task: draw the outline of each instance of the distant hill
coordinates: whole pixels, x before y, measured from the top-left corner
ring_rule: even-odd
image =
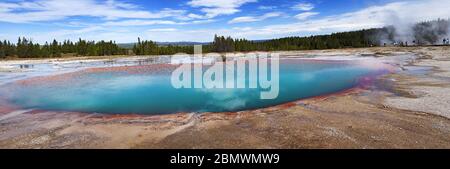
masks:
[[[200,45],[207,45],[211,43],[212,42],[195,42],[184,41],[180,42],[155,42],[159,45],[165,46],[169,45],[180,46],[185,46]]]
[[[161,46],[166,46],[170,45],[177,46],[185,46],[202,45],[208,45],[212,42],[195,42],[184,41],[180,42],[157,42],[155,43]],[[134,43],[122,43],[117,45],[120,47],[130,49],[136,44]]]
[[[213,42],[196,42],[186,41],[183,41],[179,42],[157,42],[155,43],[161,46],[166,46],[170,45],[177,46],[185,46],[202,45],[209,45]],[[130,49],[134,48],[132,47],[137,43],[119,43],[118,46],[122,48]],[[262,42],[269,41],[271,40],[250,40],[252,41],[257,43],[258,42]]]

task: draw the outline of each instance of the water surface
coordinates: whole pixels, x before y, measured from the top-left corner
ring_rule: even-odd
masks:
[[[56,111],[67,111],[114,114],[126,114],[130,113],[143,114],[162,114],[182,112],[223,112],[247,110],[268,107],[302,99],[337,92],[357,86],[363,78],[372,78],[377,75],[387,73],[385,69],[358,62],[346,61],[312,61],[297,59],[285,59],[280,62],[280,87],[279,96],[272,100],[260,100],[260,92],[268,90],[259,88],[251,89],[174,89],[170,82],[170,72],[156,73],[151,69],[144,69],[140,71],[127,71],[123,69],[111,71],[90,71],[51,78],[44,78],[40,80],[32,80],[20,83],[16,83],[0,86],[0,97],[12,104],[17,105],[25,109],[38,109]]]

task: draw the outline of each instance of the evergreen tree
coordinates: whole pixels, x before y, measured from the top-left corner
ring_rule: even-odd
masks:
[[[230,37],[225,38],[224,36],[219,36],[215,35],[214,40],[213,44],[212,42],[212,47],[211,47],[213,52],[234,52],[236,47],[235,45],[235,41]],[[236,46],[239,48],[240,48],[240,46]]]
[[[142,42],[140,38],[138,38],[138,43],[134,44],[132,49],[134,54],[137,55],[172,55],[178,53],[184,53],[193,54],[193,46],[172,46],[174,45],[161,46],[154,42],[145,40],[143,41]]]
[[[4,45],[0,40],[0,59],[2,59],[6,58],[6,50],[5,52],[6,48],[6,44]]]
[[[50,57],[51,53],[50,47],[47,41],[45,44],[41,49],[41,56],[45,58],[46,58]]]

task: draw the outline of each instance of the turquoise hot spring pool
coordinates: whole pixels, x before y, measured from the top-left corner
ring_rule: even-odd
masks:
[[[294,101],[338,92],[355,87],[389,71],[380,63],[369,63],[357,61],[329,61],[294,59],[281,59],[279,69],[279,94],[277,98],[266,100],[260,99],[260,92],[268,89],[257,88],[231,89],[197,89],[193,88],[183,89],[177,89],[172,86],[170,81],[172,66],[162,64],[108,68],[93,68],[76,72],[57,75],[38,77],[17,81],[0,86],[0,98],[7,103],[25,109],[36,109],[48,111],[63,111],[112,114],[143,114],[147,115],[176,113],[181,112],[231,112],[264,108]]]

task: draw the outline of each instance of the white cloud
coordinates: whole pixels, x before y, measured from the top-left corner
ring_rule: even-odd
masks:
[[[265,39],[289,36],[307,36],[311,35],[354,30],[369,28],[380,27],[395,24],[414,23],[419,21],[430,20],[440,18],[450,18],[450,10],[446,9],[450,6],[450,1],[446,0],[429,0],[425,1],[419,0],[406,1],[390,3],[383,5],[369,7],[355,11],[332,16],[311,18],[304,20],[296,20],[291,23],[277,24],[258,27],[241,27],[214,29],[191,28],[179,26],[171,21],[167,25],[175,25],[176,31],[162,31],[155,33],[155,31],[146,31],[150,28],[127,27],[113,26],[102,26],[98,27],[92,26],[76,30],[71,30],[67,29],[62,31],[38,32],[20,35],[30,37],[39,42],[47,41],[55,38],[59,40],[68,39],[76,40],[80,37],[84,39],[93,40],[115,40],[118,42],[134,42],[139,37],[156,41],[197,41],[204,42],[211,41],[215,34],[229,36],[236,38],[259,39]],[[14,41],[17,39],[18,34],[3,32],[4,37]],[[139,24],[149,20],[143,19],[138,19],[134,23]],[[0,3],[0,11],[11,8],[3,8],[4,3]],[[198,22],[211,22],[215,20],[200,20]],[[121,22],[121,20],[109,22]],[[125,25],[131,22],[124,24],[116,24],[119,25]],[[195,21],[191,21],[187,23],[194,23]],[[187,22],[174,22],[177,23],[185,23]],[[164,23],[163,20],[158,20]]]
[[[246,3],[252,2],[256,2],[258,0],[191,0],[191,1],[187,3],[193,7],[200,7],[219,8],[237,8],[241,6]]]
[[[207,19],[203,20],[196,20],[191,22],[191,24],[203,24],[215,22],[217,20],[211,19]]]
[[[95,35],[100,34],[108,30],[104,27],[100,26],[90,26],[85,28],[77,29],[62,29],[54,31],[46,32],[45,33],[39,32],[25,34],[21,34],[21,36],[30,37],[33,41],[38,42],[42,44],[44,44],[46,41],[49,42],[54,39],[56,39],[60,41],[67,39],[76,40],[78,40],[78,38],[87,38],[86,35]],[[17,35],[13,35],[9,34],[6,37],[11,40],[15,40],[17,37]],[[100,39],[94,39],[97,40],[115,40],[115,39],[111,37],[112,38]],[[95,40],[93,39],[88,39],[91,40]],[[118,33],[120,32],[115,32]]]
[[[224,15],[230,15],[235,13],[240,12],[240,10],[235,8],[204,8],[200,10],[205,13],[206,13],[205,17],[208,18],[213,18],[217,16]]]
[[[125,20],[123,21],[110,21],[103,24],[105,26],[140,26],[157,25],[173,25],[180,24],[174,21],[164,20]]]
[[[136,19],[150,19],[172,17],[183,15],[186,11],[182,10],[164,9],[157,12],[151,12],[139,9],[137,5],[110,0],[103,2],[98,2],[94,0],[35,0],[28,2],[21,1],[15,2],[0,2],[0,21],[6,22],[19,23],[46,21],[53,21],[65,19],[69,17],[81,16],[96,17],[110,20],[131,18]]]
[[[228,22],[229,24],[238,23],[253,22],[260,21],[260,19],[255,17],[247,16],[243,16],[245,17],[239,17],[235,18]]]
[[[305,13],[301,13],[295,16],[294,17],[299,20],[305,20],[311,17],[320,14],[317,12],[303,12]]]
[[[405,25],[427,20],[431,20],[439,18],[450,18],[450,10],[447,9],[450,4],[450,2],[446,0],[428,0],[426,1],[417,0],[413,1],[394,2],[379,6],[374,6],[366,8],[353,12],[346,13],[338,15],[330,16],[324,18],[304,21],[295,23],[288,24],[270,25],[246,33],[250,36],[273,36],[271,37],[290,35],[304,35],[328,33],[363,29],[381,27],[389,25]]]
[[[34,0],[27,2],[23,1],[9,2],[0,2],[0,22],[21,23],[37,22],[56,21],[55,25],[66,27],[75,27],[86,28],[96,26],[138,26],[161,25],[175,25],[198,24],[214,22],[212,21],[214,20],[205,18],[204,16],[191,13],[187,14],[186,10],[180,10],[165,8],[155,12],[146,11],[141,9],[136,5],[128,3],[124,3],[117,0],[108,0],[104,1],[90,0]],[[75,16],[81,16],[94,17],[106,20],[104,23],[86,23],[82,21],[77,21],[70,20],[64,23],[58,22]],[[163,18],[174,18],[171,20],[167,19],[161,20]]]
[[[278,24],[259,27],[246,27],[242,28],[236,27],[235,28],[191,30],[172,32],[169,34],[164,34],[152,35],[151,38],[156,39],[162,38],[168,41],[171,39],[176,41],[181,38],[190,41],[211,41],[211,37],[215,34],[227,36],[231,36],[235,38],[260,39],[265,39],[289,36],[305,36],[328,33],[364,29],[369,28],[382,27],[388,25],[398,24],[403,21],[407,23],[415,23],[420,21],[429,20],[440,18],[450,18],[450,12],[447,8],[450,4],[448,0],[428,0],[426,1],[416,0],[414,1],[406,1],[390,3],[384,5],[368,7],[360,10],[322,18],[297,22],[289,24]]]
[[[135,20],[131,20],[115,21],[110,21],[99,25],[108,26],[119,26],[124,27],[141,26],[160,25],[178,25],[197,24],[202,24],[214,22],[215,20],[210,19],[202,20],[196,20],[179,22],[170,20],[152,20],[139,19]]]
[[[202,8],[201,11],[205,13],[206,13],[205,17],[212,18],[221,15],[230,15],[241,11],[238,8],[247,3],[256,2],[258,1],[256,0],[192,0],[186,3],[192,7],[197,7]]]
[[[266,6],[262,5],[264,6],[259,6],[258,9],[261,10],[272,10],[278,8],[275,6]]]
[[[120,2],[115,0],[107,0],[106,3],[107,4],[110,6],[114,6],[125,9],[136,9],[140,7],[138,6],[133,4]]]
[[[291,8],[295,10],[305,11],[309,11],[315,8],[314,4],[308,3],[299,3],[297,4]]]
[[[178,30],[174,28],[160,28],[158,29],[150,29],[147,31],[152,32],[173,32]]]
[[[201,15],[191,13],[187,15],[189,18],[197,19],[201,19],[205,18]]]
[[[280,12],[269,12],[271,13],[267,13],[261,16],[249,16],[237,17],[228,22],[230,24],[238,23],[253,22],[262,21],[271,18],[280,16],[283,14]]]

